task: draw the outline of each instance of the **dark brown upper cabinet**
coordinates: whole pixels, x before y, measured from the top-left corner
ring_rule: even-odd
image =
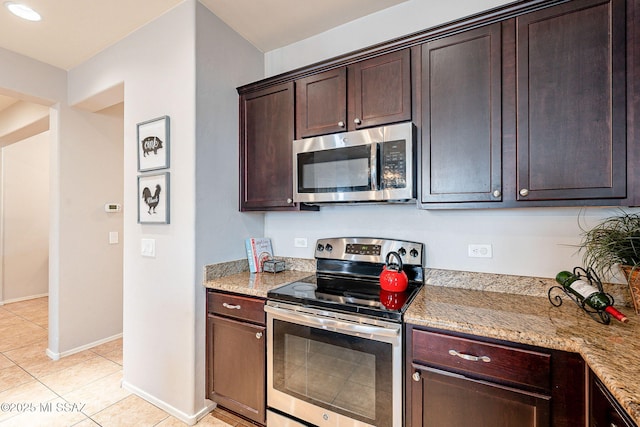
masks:
[[[626,1],[622,0],[582,0],[569,2],[516,17],[517,63],[517,181],[516,196],[518,201],[621,199],[626,197],[627,161],[626,155],[627,119],[626,54]]]
[[[422,187],[421,203],[446,202],[489,202],[502,200],[502,147],[501,124],[502,120],[501,85],[501,24],[497,23],[443,38],[422,45]]]
[[[635,3],[622,0],[575,0],[522,14],[502,22],[462,32],[423,44],[421,54],[422,164],[421,207],[504,207],[537,206],[617,205],[630,203],[627,177],[635,185],[633,162],[629,162],[627,142],[634,129],[633,114],[627,114],[637,89],[628,90],[635,68],[629,66],[627,59],[633,57],[633,49],[628,45],[635,22],[627,21],[626,8],[633,9]]]
[[[240,95],[241,210],[292,210],[309,208],[292,203],[291,140],[410,120],[416,124],[419,147],[419,204],[421,208],[506,208],[536,206],[637,206],[640,202],[640,151],[637,147],[640,130],[640,0],[527,0],[513,3],[237,88]]]
[[[411,120],[411,92],[410,49],[405,49],[357,62],[351,65],[330,70],[296,80],[296,139],[404,121]]]
[[[240,211],[267,210],[297,210],[297,205],[293,203],[292,150],[291,145],[294,138],[294,93],[293,82],[275,86],[241,95],[240,100]]]

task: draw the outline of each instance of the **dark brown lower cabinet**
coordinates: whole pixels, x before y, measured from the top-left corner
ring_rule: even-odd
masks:
[[[636,423],[632,420],[598,378],[590,371],[589,414],[589,427],[637,427]]]
[[[207,347],[206,351],[207,369],[207,397],[223,407],[260,424],[266,424],[266,339],[263,306],[265,301],[252,298],[209,292],[207,299]]]
[[[580,355],[450,332],[407,325],[406,332],[407,354],[405,425],[409,427],[467,427],[572,427],[585,425],[585,365]]]
[[[550,419],[550,396],[540,395],[502,386],[484,381],[480,381],[450,373],[416,365],[413,370],[420,374],[420,381],[414,381],[412,392],[418,402],[422,402],[422,411],[415,411],[412,425],[420,425],[424,427],[459,426],[479,426],[548,427]]]

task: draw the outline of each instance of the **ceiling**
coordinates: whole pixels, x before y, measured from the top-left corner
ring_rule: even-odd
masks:
[[[29,22],[12,15],[4,6],[4,0],[0,1],[0,47],[68,71],[120,40],[185,0],[17,0],[35,9],[42,17],[41,22]],[[408,0],[330,0],[312,1],[290,0],[198,0],[222,20],[261,51],[266,52],[287,45]],[[18,100],[0,95],[0,112]]]
[[[41,22],[29,22],[14,16],[4,7],[0,5],[0,47],[38,60],[66,70],[71,69],[159,16],[184,0],[13,0],[22,2],[38,11],[42,17]],[[328,0],[314,1],[288,0],[200,0],[200,2],[260,50],[267,52],[408,0]]]

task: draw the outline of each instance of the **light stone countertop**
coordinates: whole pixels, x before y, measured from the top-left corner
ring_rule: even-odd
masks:
[[[245,260],[241,260],[205,266],[204,283],[205,288],[218,290],[259,297],[266,298],[268,291],[282,285],[296,281],[314,274],[315,272],[315,261],[311,260],[291,258],[278,258],[285,261],[287,270],[276,273],[250,273],[248,270],[248,262]]]
[[[426,269],[424,287],[411,304],[404,317],[406,323],[553,349],[579,353],[636,423],[640,424],[640,316],[635,315],[632,309],[615,305],[631,319],[626,325],[612,319],[610,326],[597,323],[565,297],[561,307],[553,307],[547,297],[547,290],[556,283],[551,279],[431,269]],[[265,298],[269,290],[314,274],[314,260],[286,259],[288,271],[277,273],[249,273],[246,260],[206,266],[204,284],[206,288]],[[624,305],[630,301],[622,285],[607,284],[604,289]]]
[[[296,281],[313,274],[309,272],[291,271],[284,271],[277,273],[254,273],[244,272],[238,273],[225,277],[212,279],[205,281],[204,285],[206,288],[265,298],[268,291],[282,285]]]
[[[640,318],[630,308],[617,307],[631,319],[626,325],[612,319],[610,325],[603,325],[593,320],[574,303],[566,298],[560,307],[553,307],[547,298],[440,286],[425,285],[405,314],[404,321],[412,324],[542,347],[579,353],[594,372],[598,376],[636,423],[640,424],[640,328]]]

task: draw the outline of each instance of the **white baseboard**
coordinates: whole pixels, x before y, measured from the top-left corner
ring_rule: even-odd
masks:
[[[43,294],[33,295],[24,297],[16,298],[13,299],[0,301],[0,306],[7,304],[35,299],[39,298],[46,297],[48,296],[48,292]]]
[[[47,356],[54,360],[58,360],[62,357],[65,357],[97,346],[120,338],[124,335],[120,333],[109,337],[95,341],[91,343],[68,350],[60,353],[56,353],[47,348],[46,352]]]
[[[196,424],[201,419],[214,409],[217,406],[216,403],[206,399],[206,406],[196,413],[192,415],[187,414],[159,399],[153,396],[133,385],[125,381],[122,381],[122,388],[131,392],[168,413],[183,422],[191,426]]]

